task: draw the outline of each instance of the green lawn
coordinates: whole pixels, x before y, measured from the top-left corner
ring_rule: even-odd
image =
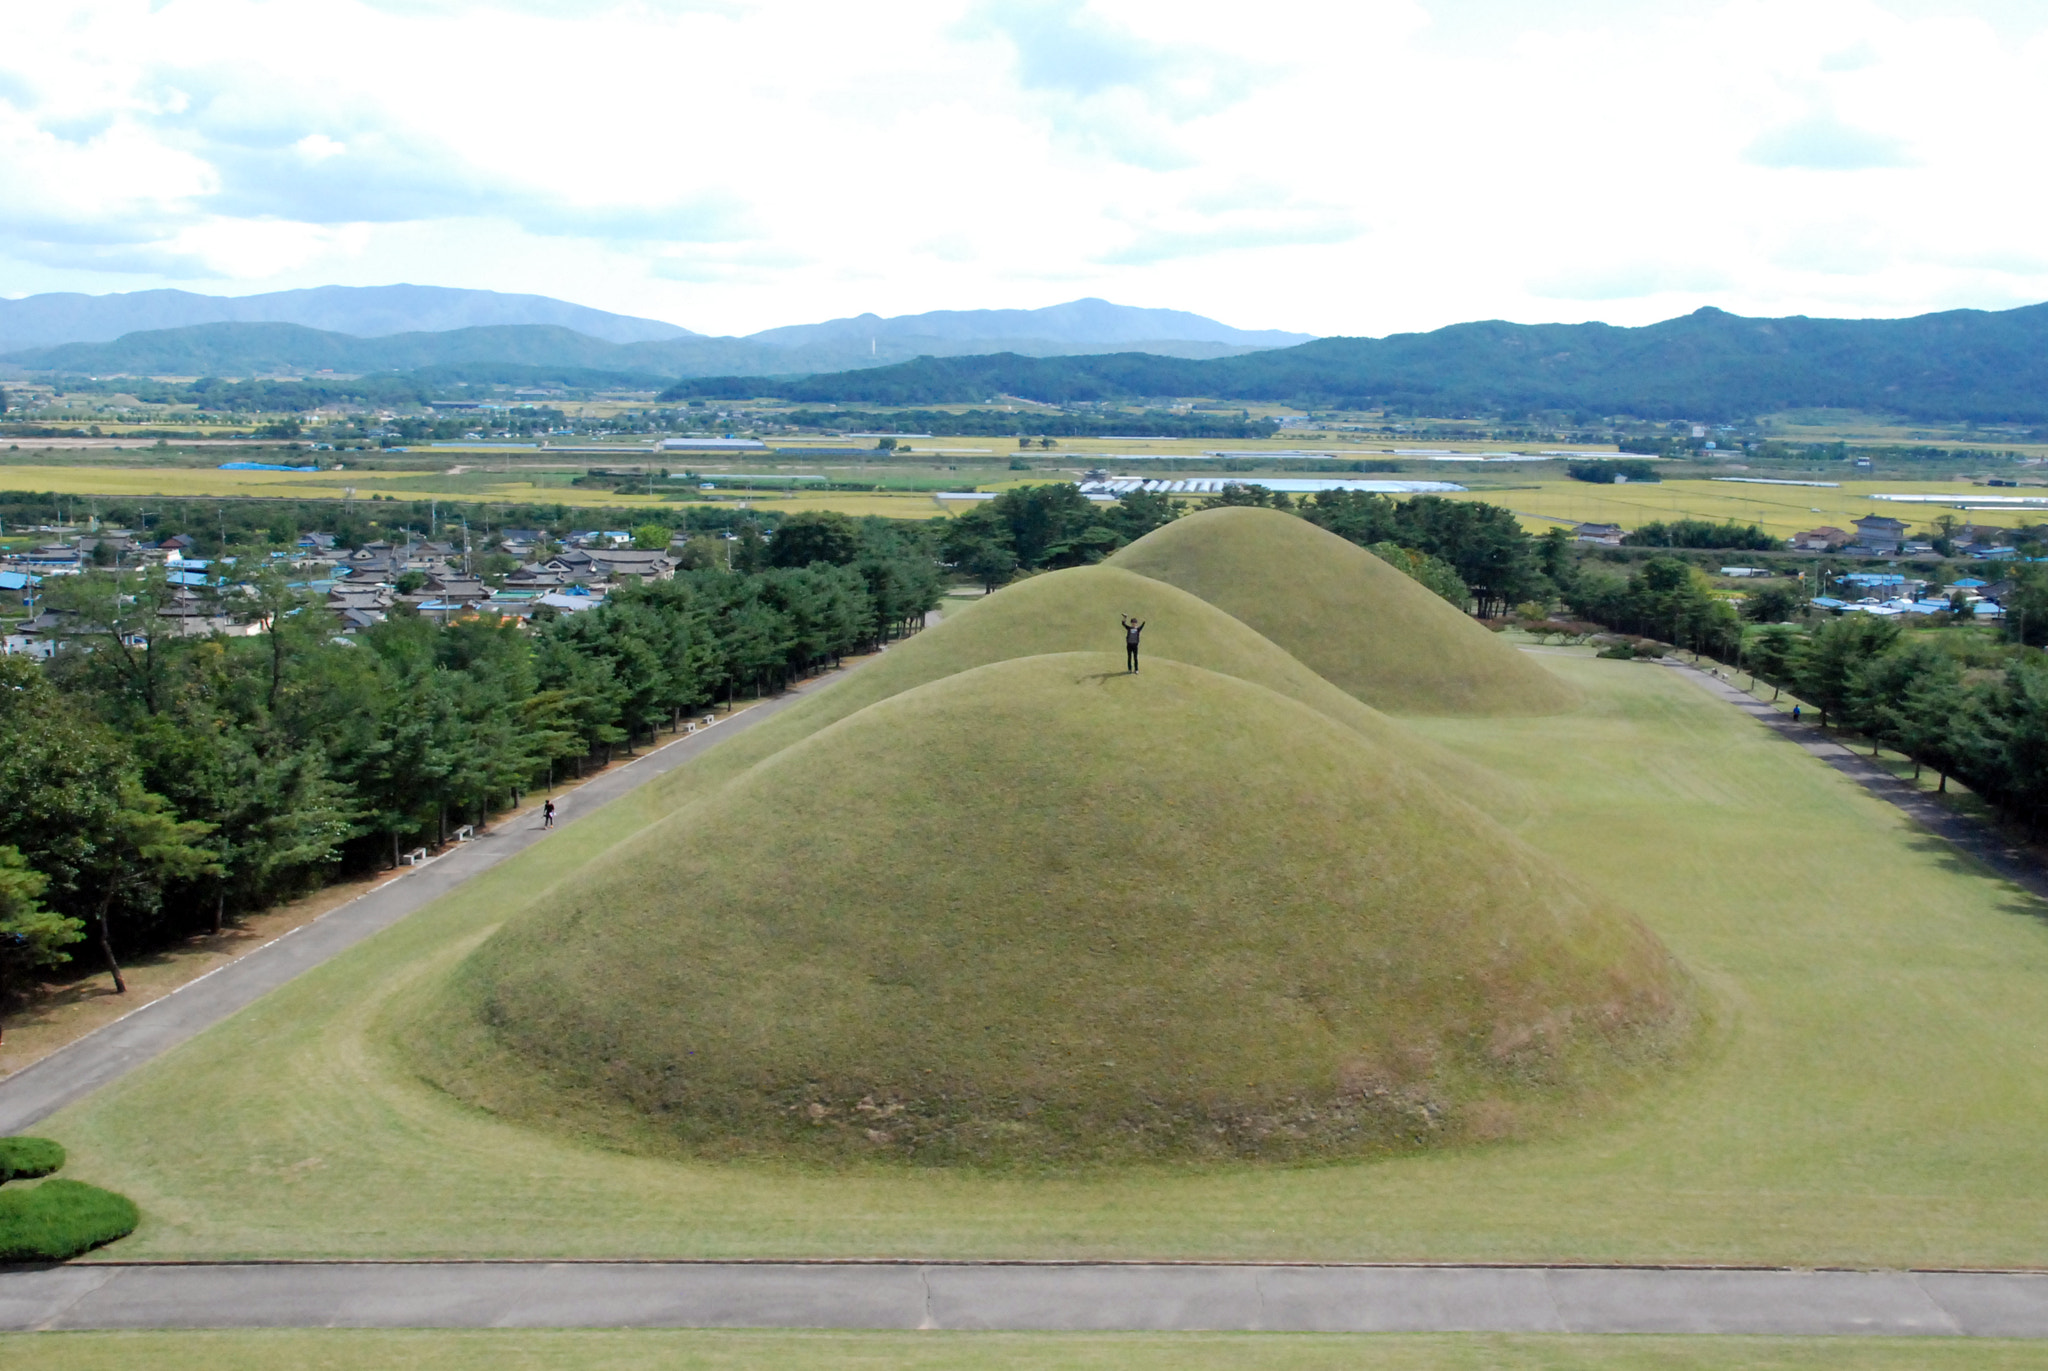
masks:
[[[266,1371],[287,1366],[303,1371],[377,1371],[399,1365],[419,1371],[718,1371],[774,1366],[904,1369],[976,1367],[1025,1371],[1201,1371],[1207,1368],[1277,1371],[1731,1371],[2011,1371],[2048,1366],[2048,1344],[1940,1339],[1431,1335],[1015,1334],[698,1331],[377,1331],[293,1330],[252,1332],[48,1333],[0,1336],[0,1358],[13,1371]]]
[[[1527,785],[1536,802],[1522,832],[1655,927],[1717,1003],[1715,1037],[1692,1070],[1555,1139],[1366,1163],[1166,1168],[1037,1177],[690,1163],[616,1155],[470,1111],[416,1079],[385,1028],[497,924],[501,903],[573,869],[580,857],[646,821],[632,798],[552,839],[41,1127],[71,1150],[73,1171],[135,1198],[146,1219],[118,1256],[837,1254],[1544,1260],[1704,1260],[1857,1265],[2033,1265],[2048,1262],[2048,1072],[2048,926],[2039,902],[1963,863],[1833,772],[1673,673],[1650,665],[1554,655],[1540,659],[1586,690],[1586,706],[1554,718],[1434,720],[1417,728]]]

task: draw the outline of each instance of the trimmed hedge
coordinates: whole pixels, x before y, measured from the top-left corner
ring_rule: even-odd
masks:
[[[55,1178],[31,1187],[0,1191],[0,1262],[61,1261],[130,1234],[139,1223],[139,1210],[125,1197],[81,1182]]]
[[[66,1155],[61,1145],[51,1140],[31,1137],[0,1137],[0,1184],[13,1180],[32,1179],[52,1174],[63,1167]]]

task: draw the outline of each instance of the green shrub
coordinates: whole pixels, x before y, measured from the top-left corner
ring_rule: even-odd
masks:
[[[1601,658],[1612,659],[1632,659],[1637,655],[1633,646],[1627,643],[1619,643],[1604,649],[1596,655]]]
[[[34,1186],[0,1191],[0,1261],[62,1261],[131,1233],[140,1221],[135,1203],[120,1195],[76,1181],[55,1178]]]
[[[31,1137],[0,1137],[0,1185],[12,1180],[31,1179],[49,1175],[60,1169],[65,1162],[65,1152],[61,1145],[51,1140]]]

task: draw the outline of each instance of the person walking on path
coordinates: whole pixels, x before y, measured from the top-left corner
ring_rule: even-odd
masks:
[[[1145,625],[1144,621],[1134,619],[1125,614],[1120,618],[1126,634],[1127,662],[1127,672],[1136,673],[1139,669],[1139,653],[1140,635]]]
[[[1795,724],[1800,722],[1801,718],[1801,706],[1795,704],[1792,714],[1792,719]]]
[[[544,803],[543,814],[543,829],[551,829],[555,826],[556,808],[554,801],[550,799]]]

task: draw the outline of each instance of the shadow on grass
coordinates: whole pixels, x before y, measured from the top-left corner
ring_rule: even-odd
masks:
[[[1137,673],[1120,670],[1088,674],[1075,678],[1075,684],[1084,685],[1091,682],[1101,684],[1111,681],[1129,679]]]
[[[2048,876],[2038,871],[2019,867],[2012,859],[1962,847],[1946,838],[1923,830],[1908,837],[1907,845],[1915,850],[1932,856],[1938,866],[1948,873],[1978,879],[1988,874],[2014,888],[1999,904],[2003,912],[2048,924]]]

